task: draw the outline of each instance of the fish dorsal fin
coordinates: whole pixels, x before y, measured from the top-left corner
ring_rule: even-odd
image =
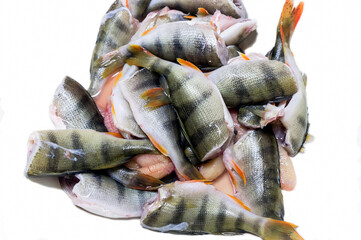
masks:
[[[252,212],[251,211],[251,209],[247,206],[239,199],[236,197],[229,194],[226,194],[235,201],[241,206],[248,211]]]
[[[152,27],[148,29],[141,34],[141,36],[145,36],[146,35],[153,30],[157,28],[157,26],[153,26],[155,27]]]
[[[198,8],[197,16],[208,16],[209,14],[209,12],[204,8]]]
[[[183,66],[186,66],[194,69],[200,72],[202,72],[199,68],[192,63],[188,61],[181,59],[182,58],[177,58],[177,62]]]
[[[244,60],[249,61],[250,59],[248,56],[243,53],[239,52],[240,55]]]

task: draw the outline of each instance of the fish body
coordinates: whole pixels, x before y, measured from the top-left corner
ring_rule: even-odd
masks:
[[[279,220],[283,220],[284,213],[283,198],[281,191],[279,168],[280,170],[278,148],[276,140],[273,134],[263,130],[253,130],[248,132],[232,146],[225,151],[223,160],[232,180],[235,196],[247,205],[251,209],[253,213],[261,216]],[[242,170],[244,177],[238,172],[237,167]]]
[[[91,76],[97,75],[96,71],[98,70],[94,67],[94,63],[101,57],[106,54],[128,43],[136,31],[138,23],[132,16],[129,10],[124,7],[120,7],[110,11],[104,16],[99,30],[92,57],[91,62],[90,70]],[[88,90],[92,96],[97,96],[99,93],[106,80],[105,78],[98,78],[100,79],[91,78],[91,83]]]
[[[286,65],[280,62],[276,61],[253,60],[251,61],[235,61],[228,65],[222,67],[210,73],[208,77],[217,87],[221,93],[225,103],[229,107],[237,107],[241,105],[247,105],[261,103],[265,103],[271,101],[279,101],[290,98],[293,94],[297,92],[297,86],[292,72]]]
[[[151,1],[152,0],[127,0],[128,6],[127,6],[132,14],[133,17],[139,20],[142,20],[142,15],[143,17],[144,13],[148,6]]]
[[[132,156],[143,153],[158,153],[149,140],[131,140],[123,139],[106,134],[87,129],[71,129],[67,130],[52,130],[38,131],[31,134],[28,143],[28,161],[25,172],[27,176],[39,176],[62,175],[71,173],[84,172],[90,170],[97,170],[115,167],[127,162]]]
[[[231,197],[217,190],[212,186],[198,182],[175,182],[158,189],[158,197],[150,201],[145,205],[143,213],[141,217],[141,223],[143,227],[154,231],[193,234],[232,234],[242,233],[245,231],[256,235],[265,240],[291,240],[302,239],[294,229],[292,224],[259,216],[245,209]]]
[[[249,19],[245,19],[234,24],[222,32],[220,34],[221,38],[224,39],[225,42],[227,46],[230,45],[234,45],[239,44],[248,37],[250,33],[256,30],[257,26],[257,22],[255,20]]]
[[[228,59],[228,52],[225,44],[223,40],[210,24],[206,23],[194,23],[187,21],[182,21],[178,22],[171,22],[162,24],[151,30],[148,33],[124,46],[123,46],[99,59],[95,64],[98,69],[93,77],[95,79],[101,79],[109,76],[119,69],[124,65],[126,60],[131,54],[129,51],[129,45],[138,45],[146,49],[156,56],[166,60],[175,62],[177,58],[181,58],[185,60],[189,61],[198,66],[219,67],[227,63]]]
[[[112,116],[114,124],[119,131],[126,134],[124,135],[129,135],[129,134],[138,138],[146,138],[145,132],[143,132],[134,118],[133,113],[127,101],[124,97],[123,93],[121,89],[121,82],[128,78],[138,70],[138,68],[132,65],[127,71],[123,73],[121,77],[117,82],[113,90],[110,98],[111,102]]]
[[[232,0],[200,0],[196,1],[190,0],[152,0],[145,12],[150,12],[167,6],[172,9],[176,9],[186,13],[196,14],[198,12],[198,8],[202,8],[206,9],[209,13],[213,13],[217,10],[220,10],[223,14],[237,18],[247,18],[247,13],[245,8],[241,0],[232,1]]]
[[[57,128],[68,129],[91,129],[95,130],[99,132],[106,132],[107,130],[104,124],[104,120],[95,103],[89,93],[76,81],[69,77],[66,77],[63,81],[57,88],[54,95],[52,103],[50,107],[50,116],[54,124]]]
[[[230,60],[232,59],[240,56],[240,53],[244,53],[243,52],[238,46],[234,45],[229,45],[228,47],[227,45],[228,55]]]
[[[133,55],[127,61],[128,64],[142,66],[165,76],[168,87],[169,87],[170,99],[177,113],[191,145],[195,152],[198,158],[202,161],[216,157],[229,142],[233,134],[233,122],[229,113],[217,88],[206,78],[202,72],[189,66],[183,66],[167,61],[160,59],[144,49],[138,46],[131,45],[130,50]],[[183,62],[183,65],[191,64]]]
[[[133,218],[140,217],[142,212],[143,207],[147,201],[156,195],[156,192],[144,191],[131,189],[126,187],[120,183],[107,176],[93,173],[86,173],[82,174],[70,175],[58,178],[62,188],[72,200],[73,204],[87,211],[97,215],[109,218]]]
[[[300,71],[297,65],[293,54],[290,49],[290,41],[294,31],[303,11],[303,2],[301,2],[295,9],[293,0],[286,0],[280,20],[278,28],[279,32],[277,38],[281,37],[283,50],[284,59],[285,63],[289,66],[293,73],[297,84],[298,90],[293,96],[284,110],[284,116],[280,120],[285,130],[285,137],[281,136],[283,145],[291,157],[295,157],[301,149],[307,137],[309,125],[308,116],[308,111],[306,89],[304,78],[305,75]]]
[[[150,71],[147,69],[142,69],[124,81],[120,82],[123,93],[131,108],[135,119],[141,128],[153,143],[164,155],[169,156],[178,171],[187,179],[201,179],[202,177],[197,170],[186,158],[180,143],[180,127],[175,113],[173,107],[169,104],[164,104],[158,107],[151,108],[146,106],[150,101],[146,98],[142,97],[142,94],[153,89],[159,89],[162,95],[162,91],[160,88],[159,75]]]

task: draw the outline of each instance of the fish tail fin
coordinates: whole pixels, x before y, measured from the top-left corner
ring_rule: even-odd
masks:
[[[262,239],[267,240],[303,240],[303,238],[295,231],[296,225],[283,221],[271,219],[264,224],[263,230],[261,234]]]
[[[131,56],[127,58],[126,63],[130,65],[134,65],[144,67],[150,69],[152,68],[153,64],[158,58],[159,57],[157,57],[145,49],[138,45],[131,45],[128,47],[129,53],[130,51]]]
[[[281,34],[281,29],[283,29],[284,38],[282,39],[285,43],[289,45],[291,39],[295,29],[302,15],[304,6],[304,2],[300,2],[298,6],[294,8],[294,1],[292,0],[286,0],[281,15],[278,26],[278,33]]]
[[[122,52],[126,49],[120,48],[118,49],[113,51],[101,57],[94,63],[92,72],[91,73],[92,80],[93,78],[104,79],[117,72],[122,68],[125,63],[125,58],[126,58]]]

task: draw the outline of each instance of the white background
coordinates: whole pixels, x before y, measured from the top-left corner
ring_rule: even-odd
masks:
[[[193,239],[197,237],[156,233],[141,228],[138,220],[111,220],[94,216],[73,206],[70,199],[58,188],[56,181],[49,179],[46,186],[25,178],[23,174],[27,152],[27,138],[32,131],[53,128],[48,116],[48,107],[55,89],[67,74],[88,87],[89,81],[89,64],[100,21],[113,0],[22,0],[12,1],[0,0],[0,106],[4,112],[0,125],[0,239],[56,240],[61,239],[137,239],[141,236],[148,239]],[[361,203],[359,186],[360,170],[358,139],[359,127],[361,123],[361,60],[361,33],[360,27],[361,3],[356,0],[343,1],[327,0],[306,0],[304,13],[292,41],[292,48],[299,66],[308,76],[308,98],[311,127],[309,132],[316,137],[314,142],[306,146],[306,153],[296,157],[294,161],[299,183],[294,191],[284,193],[286,220],[299,225],[298,231],[306,240],[361,239],[360,228],[360,212]],[[258,41],[249,51],[265,53],[273,46],[277,24],[284,0],[244,0],[250,17],[258,20]],[[252,236],[223,237],[220,239],[259,239]],[[202,239],[219,239],[219,236],[202,236]]]

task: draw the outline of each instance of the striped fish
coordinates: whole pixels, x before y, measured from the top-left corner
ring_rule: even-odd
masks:
[[[140,217],[142,212],[143,207],[148,200],[156,196],[156,192],[144,191],[131,189],[126,187],[109,177],[108,176],[91,173],[85,173],[83,174],[79,174],[60,177],[59,181],[62,188],[72,200],[73,204],[87,211],[100,216],[111,218],[129,218]]]
[[[94,66],[95,61],[104,55],[128,43],[136,31],[138,23],[136,19],[135,21],[128,9],[124,7],[120,7],[109,11],[103,18],[98,34],[91,61],[90,72],[92,76],[98,74],[96,73],[97,69]],[[92,96],[96,96],[100,91],[106,79],[97,79],[91,78],[91,82],[88,91]]]
[[[180,22],[172,22],[162,24],[150,30],[143,36],[131,42],[127,45],[123,46],[99,59],[94,65],[97,69],[92,76],[92,79],[103,79],[111,75],[121,68],[125,64],[125,60],[132,54],[129,51],[129,45],[139,45],[161,58],[170,61],[176,61],[177,58],[181,58],[191,62],[198,66],[220,67],[228,62],[228,52],[225,43],[216,32],[211,24],[207,23],[194,23],[186,21]]]
[[[301,149],[307,137],[309,127],[306,88],[305,76],[299,69],[296,63],[293,53],[291,52],[289,44],[294,31],[303,11],[303,2],[301,2],[295,9],[293,0],[286,0],[281,16],[278,28],[277,39],[281,37],[282,48],[283,54],[270,56],[281,61],[283,55],[285,63],[289,65],[295,77],[298,89],[297,93],[295,93],[284,110],[284,116],[280,120],[283,126],[286,131],[275,130],[276,133],[281,133],[281,135],[276,135],[282,142],[283,145],[291,157],[294,157]],[[277,40],[275,48],[279,49],[278,43]]]
[[[141,218],[141,223],[143,227],[154,231],[195,234],[204,234],[209,233],[214,234],[239,233],[248,232],[260,237],[265,240],[300,240],[304,239],[294,230],[295,225],[285,222],[259,216],[243,208],[240,201],[217,190],[212,186],[198,182],[175,182],[158,189],[158,197],[151,200],[145,205]]]
[[[50,116],[52,121],[57,128],[66,129],[91,129],[95,130],[99,132],[106,132],[107,130],[104,124],[104,120],[90,94],[76,81],[69,77],[66,77],[56,90],[53,99],[52,104],[50,107]]]
[[[129,188],[141,190],[153,190],[158,188],[165,183],[158,179],[142,173],[139,171],[135,170],[131,170],[125,167],[118,167],[120,168],[116,168],[107,170],[107,172],[113,179]]]
[[[112,136],[110,134],[102,133],[87,129],[70,130],[52,130],[38,131],[31,134],[28,143],[28,160],[25,172],[27,176],[54,176],[80,172],[110,168],[115,167],[127,162],[132,156],[143,153],[158,153],[149,140],[127,140]]]
[[[223,155],[223,161],[232,181],[235,196],[251,208],[252,212],[260,216],[271,218],[279,220],[283,220],[284,213],[283,198],[281,191],[279,168],[280,170],[278,148],[276,140],[273,134],[263,130],[249,131],[232,146],[227,149]]]
[[[126,0],[126,2],[127,6],[132,14],[133,17],[139,19],[137,20],[142,20],[144,13],[148,6],[151,1],[152,0]]]
[[[177,59],[183,66],[160,59],[139,46],[131,45],[128,50],[132,52],[132,57],[127,60],[127,64],[141,66],[165,76],[169,91],[171,101],[177,112],[182,123],[187,136],[198,158],[202,161],[216,157],[228,144],[233,134],[233,122],[220,94],[216,87],[205,77],[203,73],[192,64],[181,59]]]
[[[171,159],[179,173],[186,179],[201,179],[203,178],[199,172],[186,158],[180,143],[180,126],[173,108],[170,104],[166,104],[162,102],[154,107],[149,108],[150,101],[145,93],[156,94],[160,97],[166,98],[159,82],[159,75],[146,69],[142,69],[129,78],[119,82],[120,85],[125,98],[130,105],[132,111],[135,119],[141,128],[146,134],[155,147],[163,154]]]
[[[277,61],[251,60],[253,61],[234,61],[230,64],[222,67],[208,74],[208,78],[214,83],[215,83],[221,93],[225,103],[229,107],[237,107],[241,105],[246,105],[264,103],[271,101],[279,101],[290,98],[293,94],[297,92],[297,86],[292,72],[286,65]]]
[[[220,10],[223,14],[237,18],[247,18],[247,13],[245,8],[241,0],[216,0],[218,1],[200,0],[195,1],[193,0],[152,0],[146,10],[147,13],[167,6],[172,9],[176,9],[182,11],[186,13],[196,14],[199,8],[205,8],[209,13],[213,13],[217,10]]]

